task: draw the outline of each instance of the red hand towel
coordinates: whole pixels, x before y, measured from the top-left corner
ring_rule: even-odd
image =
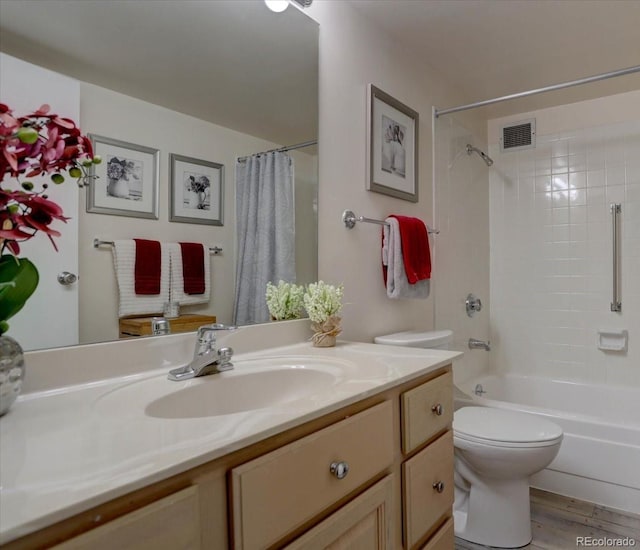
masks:
[[[428,234],[426,226],[423,221],[417,218],[397,215],[390,215],[398,220],[399,225],[404,265],[407,279],[410,284],[414,284],[421,280],[430,279],[431,273],[431,263]]]
[[[161,247],[159,241],[138,239],[134,239],[136,246],[136,252],[134,273],[135,283],[135,293],[141,295],[156,295],[160,294],[161,265]]]
[[[204,247],[201,243],[196,243],[180,242],[182,257],[182,261],[184,284],[184,290],[185,294],[205,294]]]

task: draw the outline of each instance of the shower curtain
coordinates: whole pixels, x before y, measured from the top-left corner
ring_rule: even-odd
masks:
[[[259,323],[269,321],[270,317],[266,304],[265,294],[267,281],[277,284],[279,280],[294,282],[296,277],[295,256],[294,164],[287,153],[273,152],[247,157],[245,161],[236,163],[236,230],[237,240],[236,277],[234,312],[234,323],[240,325]]]

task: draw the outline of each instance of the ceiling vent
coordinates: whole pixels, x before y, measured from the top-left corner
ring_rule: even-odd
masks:
[[[516,151],[535,147],[535,119],[531,119],[504,126],[501,128],[500,146],[501,152],[512,151]]]

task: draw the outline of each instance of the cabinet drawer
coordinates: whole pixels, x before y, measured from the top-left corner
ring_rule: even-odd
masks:
[[[231,480],[234,548],[246,549],[265,548],[277,541],[391,465],[393,460],[393,427],[391,402],[387,401],[231,470]],[[330,470],[331,463],[345,462],[350,467],[347,475],[339,480]]]
[[[392,506],[392,479],[390,475],[382,480],[323,521],[315,527],[297,539],[291,544],[285,547],[285,550],[351,550],[355,549],[378,550],[393,550],[389,539],[391,523],[393,517]]]
[[[441,517],[450,513],[454,498],[453,477],[453,431],[448,431],[426,448],[403,464],[403,500],[405,513],[404,522],[404,528],[405,540],[408,548],[413,548],[428,532]]]
[[[192,486],[125,515],[94,529],[55,546],[52,550],[111,550],[115,548],[131,550],[155,550],[159,548],[177,548],[200,549],[200,525],[198,487]]]
[[[402,447],[403,453],[408,454],[425,442],[438,432],[448,427],[453,420],[453,396],[452,373],[449,372],[402,394],[401,400],[402,412]]]
[[[422,549],[423,550],[452,550],[455,545],[453,518],[449,518],[441,528],[436,533]]]

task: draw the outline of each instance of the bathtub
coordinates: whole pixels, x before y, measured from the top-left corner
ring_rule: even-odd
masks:
[[[558,455],[548,468],[531,478],[531,485],[544,490],[631,512],[640,513],[640,389],[585,384],[513,374],[482,376],[459,385],[456,394],[456,408],[471,405],[488,406],[531,413],[548,419],[561,426],[564,432],[564,438]],[[473,393],[477,384],[481,384],[485,393],[480,396]]]

